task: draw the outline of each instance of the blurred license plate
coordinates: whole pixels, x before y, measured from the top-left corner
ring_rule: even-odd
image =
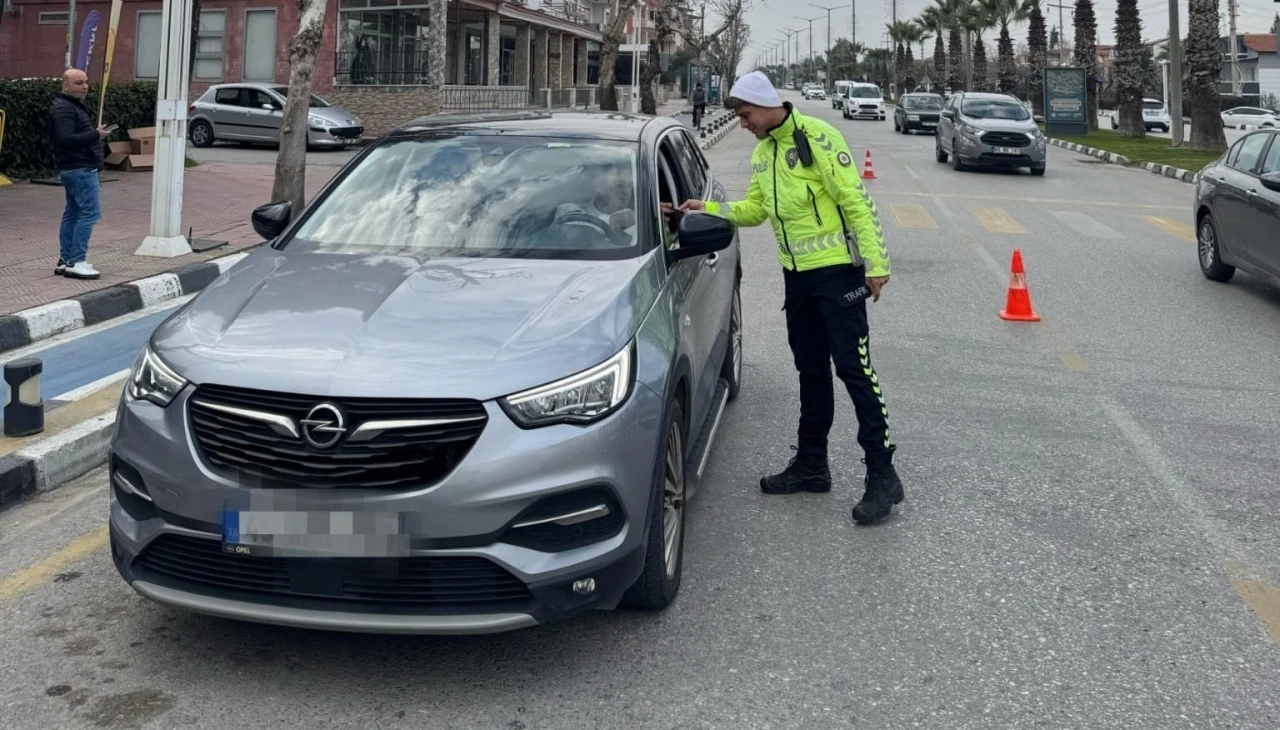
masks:
[[[1005,147],[993,147],[994,154],[1015,155],[1021,154],[1017,148]]]
[[[225,553],[255,556],[372,557],[401,557],[409,554],[409,536],[405,534],[403,514],[393,512],[350,511],[228,511],[223,513],[223,544]]]
[[[924,121],[922,126],[928,126],[930,127],[937,126],[937,122],[935,121]]]

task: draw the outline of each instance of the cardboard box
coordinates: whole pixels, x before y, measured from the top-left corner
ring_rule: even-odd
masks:
[[[130,129],[128,132],[132,146],[130,153],[136,155],[154,155],[155,149],[155,145],[156,127],[150,127],[148,128],[140,128]]]
[[[142,171],[154,169],[155,140],[156,128],[137,128],[128,130],[129,141],[109,142],[109,153],[103,161],[107,165],[125,171]]]
[[[129,172],[147,170],[152,170],[154,165],[154,155],[129,155],[125,160],[122,169]]]
[[[129,141],[108,142],[109,151],[104,160],[105,164],[112,167],[120,167],[133,151],[133,144]]]

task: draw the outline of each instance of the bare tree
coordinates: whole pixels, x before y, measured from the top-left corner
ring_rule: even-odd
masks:
[[[603,34],[600,58],[599,86],[598,93],[601,111],[617,111],[618,107],[615,81],[616,65],[619,48],[622,42],[628,20],[636,10],[640,0],[615,0],[613,16]]]
[[[272,201],[288,201],[292,203],[292,214],[295,218],[301,211],[305,203],[305,172],[308,135],[308,115],[317,51],[322,41],[327,0],[295,0],[299,14],[299,29],[288,45],[291,67],[290,82],[284,111],[272,193]]]
[[[650,10],[655,23],[655,31],[650,40],[648,51],[648,62],[641,79],[641,113],[652,115],[657,115],[657,104],[654,91],[654,82],[661,74],[661,49],[675,33],[675,24],[680,13],[684,8],[684,0],[661,0],[661,4]]]

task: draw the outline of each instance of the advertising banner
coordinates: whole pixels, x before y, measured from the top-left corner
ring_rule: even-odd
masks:
[[[1047,134],[1087,134],[1089,129],[1086,76],[1086,69],[1079,67],[1045,67],[1044,72],[1044,112]]]

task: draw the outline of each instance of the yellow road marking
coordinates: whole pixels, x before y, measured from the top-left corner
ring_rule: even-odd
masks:
[[[1069,352],[1059,354],[1060,361],[1070,370],[1074,372],[1083,372],[1087,371],[1087,365],[1083,358],[1076,354]]]
[[[1265,632],[1271,640],[1280,646],[1280,588],[1261,581],[1243,565],[1229,560],[1224,567],[1229,581],[1248,608],[1259,619]]]
[[[104,526],[78,538],[66,546],[0,582],[0,601],[10,600],[32,589],[69,566],[82,560],[108,543],[108,527]]]
[[[982,225],[989,231],[997,233],[1022,234],[1028,233],[1020,224],[1001,208],[981,208],[975,210],[974,214]]]
[[[892,212],[899,226],[905,229],[916,229],[939,230],[939,226],[923,206],[912,204],[895,204],[890,206]]]
[[[124,377],[85,396],[53,410],[46,417],[44,431],[36,435],[20,438],[10,438],[0,437],[0,456],[11,454],[37,441],[49,437],[87,420],[114,410],[118,405]]]
[[[1196,236],[1192,227],[1182,223],[1159,217],[1153,216],[1140,216],[1140,218],[1149,224],[1164,231],[1185,242],[1192,243],[1196,243]]]

